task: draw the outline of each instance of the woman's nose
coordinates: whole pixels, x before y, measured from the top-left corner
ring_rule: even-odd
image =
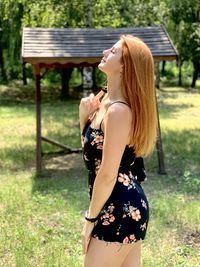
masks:
[[[107,49],[103,51],[103,55],[106,56],[109,54],[110,49]]]

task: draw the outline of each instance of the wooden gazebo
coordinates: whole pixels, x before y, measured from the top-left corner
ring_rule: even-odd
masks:
[[[22,51],[22,56],[23,62],[28,62],[32,64],[34,68],[34,72],[36,80],[36,170],[37,174],[40,174],[42,169],[42,152],[41,147],[42,141],[48,141],[48,139],[41,136],[41,90],[40,86],[41,72],[41,68],[60,68],[94,66],[98,65],[102,57],[102,51],[110,47],[119,40],[120,35],[125,34],[131,34],[140,38],[149,46],[153,55],[155,62],[164,61],[169,61],[177,59],[177,53],[164,27],[160,26],[158,27],[119,28],[113,28],[93,29],[89,28],[85,29],[46,28],[23,28]],[[160,123],[159,126],[159,137],[157,143],[157,147],[160,173],[165,173],[164,161],[160,129]]]

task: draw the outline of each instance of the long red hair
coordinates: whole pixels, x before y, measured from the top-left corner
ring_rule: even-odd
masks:
[[[154,63],[152,55],[150,50],[144,42],[138,38],[131,35],[121,35],[122,45],[122,62],[123,66],[122,89],[123,94],[126,100],[129,104],[131,108],[132,112],[132,126],[130,136],[130,142],[129,146],[134,148],[136,156],[147,156],[152,150],[156,141],[157,131],[156,100],[155,102],[154,72]]]

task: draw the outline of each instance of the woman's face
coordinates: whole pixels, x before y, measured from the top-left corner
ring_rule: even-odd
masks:
[[[103,57],[98,67],[100,70],[107,74],[120,74],[120,73],[122,69],[121,56],[122,58],[122,40],[119,41],[113,45],[113,47],[109,49],[103,51]]]

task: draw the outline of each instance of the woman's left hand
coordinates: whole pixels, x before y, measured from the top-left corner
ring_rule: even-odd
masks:
[[[82,253],[85,254],[86,254],[88,249],[89,243],[91,239],[91,234],[95,225],[96,224],[85,220],[85,223],[81,234],[82,242]]]

